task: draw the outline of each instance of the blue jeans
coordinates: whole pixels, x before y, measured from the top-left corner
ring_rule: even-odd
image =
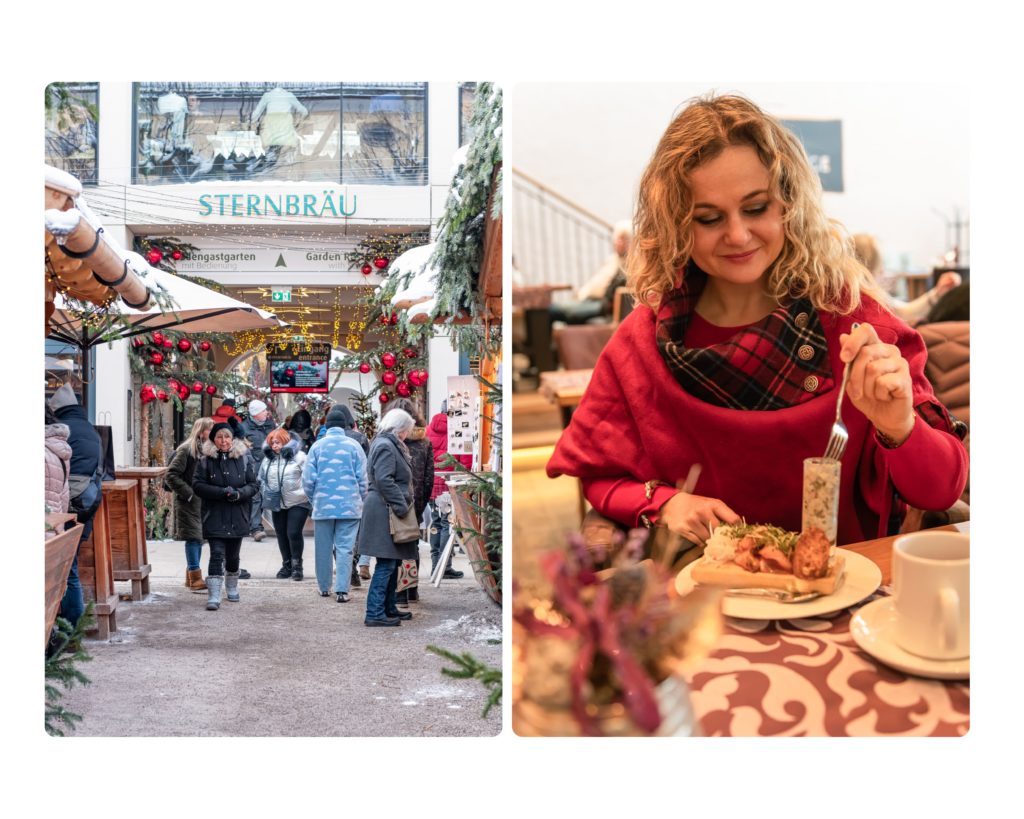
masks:
[[[184,545],[185,549],[186,561],[188,570],[195,570],[201,568],[201,564],[202,540],[186,540]]]
[[[87,541],[92,533],[95,514],[98,510],[100,504],[98,500],[91,509],[78,514],[77,521],[84,524],[84,526],[75,557],[68,575],[66,589],[60,604],[59,615],[70,622],[72,626],[76,625],[85,610],[84,596],[78,572],[78,550],[83,542]]]
[[[360,519],[331,519],[314,520],[315,570],[318,587],[321,592],[330,591],[332,568],[335,568],[334,593],[348,592],[351,578],[352,562],[352,554]]]
[[[367,594],[366,619],[382,619],[387,616],[387,612],[393,612],[397,610],[396,597],[399,559],[383,558],[378,557]]]

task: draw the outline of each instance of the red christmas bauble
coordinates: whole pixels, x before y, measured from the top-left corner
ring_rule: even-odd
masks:
[[[361,267],[361,271],[363,275],[370,275],[373,271],[373,267],[369,264],[365,264]]]
[[[159,365],[163,363],[164,359],[164,355],[159,352],[153,352],[150,356],[150,363],[155,365]]]
[[[397,325],[399,317],[397,313],[392,313],[389,320],[389,325]]]
[[[165,402],[168,400],[168,393],[164,390],[158,390],[157,396],[160,401]]]
[[[370,372],[372,368],[369,364],[364,362],[360,364],[358,368],[360,372],[365,374]]]
[[[297,369],[301,371],[303,369],[303,365],[301,364],[299,364]]]
[[[202,392],[204,385],[199,381],[195,381],[192,386],[192,390],[197,393]]]
[[[140,390],[139,396],[141,401],[144,403],[148,403],[156,399],[156,394],[154,388],[150,385],[143,385]]]
[[[295,375],[295,370],[291,368],[287,368],[284,372],[285,372],[285,376],[289,378]]]
[[[149,251],[147,255],[147,259],[150,264],[156,264],[160,262],[163,258],[163,254],[161,250],[154,247]]]
[[[419,374],[419,371],[414,370],[410,372],[408,376],[408,380],[413,386],[417,387],[422,386],[422,381]]]
[[[382,325],[387,326],[389,323],[389,316],[387,315],[382,315],[379,320],[379,321]]]
[[[164,337],[161,332],[157,331],[152,334],[152,343],[158,346],[162,346],[164,341]]]
[[[200,351],[206,352],[210,350],[211,346],[210,342],[206,341],[202,341],[199,345]]]
[[[374,266],[378,269],[382,269],[387,267],[389,260],[385,257],[379,257],[374,260]]]
[[[407,358],[412,359],[417,356],[417,350],[411,347],[407,347],[402,351]]]
[[[176,379],[172,378],[168,380],[168,386],[170,390],[174,391],[178,391],[181,385]]]
[[[216,394],[217,388],[215,385],[211,384],[206,387],[206,392],[211,396]]]
[[[408,383],[404,381],[399,381],[396,386],[396,390],[400,396],[405,397],[409,397],[411,393],[411,390]]]
[[[417,373],[419,379],[422,385],[426,383],[428,379],[428,372],[425,370],[418,370]]]
[[[137,349],[145,346],[145,341],[137,336],[132,339],[132,344],[133,348]]]
[[[173,260],[178,261],[183,258],[183,253],[179,250],[175,249],[171,255]]]
[[[187,339],[183,338],[178,341],[177,348],[182,352],[188,352],[192,346],[192,342]]]
[[[165,338],[163,342],[163,347],[167,349],[171,349],[174,347],[173,340]]]
[[[379,400],[381,404],[386,403],[390,400],[390,396],[385,392],[381,392],[379,395]]]
[[[385,352],[381,357],[381,361],[384,367],[389,368],[394,367],[397,362],[397,358],[394,354],[390,352]]]
[[[191,392],[187,385],[181,384],[178,393],[182,401],[187,400]]]
[[[393,385],[397,381],[397,377],[395,373],[389,370],[383,373],[381,377],[382,382],[388,385]]]

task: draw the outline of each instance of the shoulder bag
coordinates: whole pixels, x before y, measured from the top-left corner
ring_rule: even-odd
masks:
[[[262,483],[261,487],[262,501],[263,509],[273,512],[280,511],[282,503],[282,469],[281,467],[282,459],[279,457],[275,459],[278,463],[278,468],[277,472],[278,480],[278,485],[276,489],[269,488],[269,475],[270,465],[268,461],[267,465],[266,474],[267,480]]]
[[[395,543],[405,543],[411,541],[418,541],[420,536],[420,528],[414,507],[411,503],[405,516],[398,517],[388,504],[389,518],[389,527],[392,538]]]

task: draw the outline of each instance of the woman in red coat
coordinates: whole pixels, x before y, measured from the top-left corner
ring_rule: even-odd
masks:
[[[919,335],[882,305],[868,272],[855,260],[851,240],[822,212],[820,183],[795,136],[745,98],[726,96],[694,100],[668,127],[641,181],[634,247],[629,263],[630,281],[640,305],[620,326],[599,359],[589,387],[547,466],[550,477],[565,474],[582,477],[585,495],[598,512],[629,526],[660,524],[699,544],[719,522],[765,522],[800,531],[804,458],[822,456],[830,436],[844,365],[852,362],[841,413],[850,435],[842,460],[837,541],[840,545],[886,534],[898,523],[907,504],[926,509],[947,509],[963,492],[968,468],[962,427],[937,400],[922,371],[927,353]],[[703,468],[691,494],[676,488],[695,463]]]

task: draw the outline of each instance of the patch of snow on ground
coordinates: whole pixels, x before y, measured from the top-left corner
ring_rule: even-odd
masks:
[[[448,619],[428,630],[433,633],[456,634],[474,642],[487,642],[493,640],[501,640],[502,634],[500,623],[479,615],[465,615],[456,620]]]

